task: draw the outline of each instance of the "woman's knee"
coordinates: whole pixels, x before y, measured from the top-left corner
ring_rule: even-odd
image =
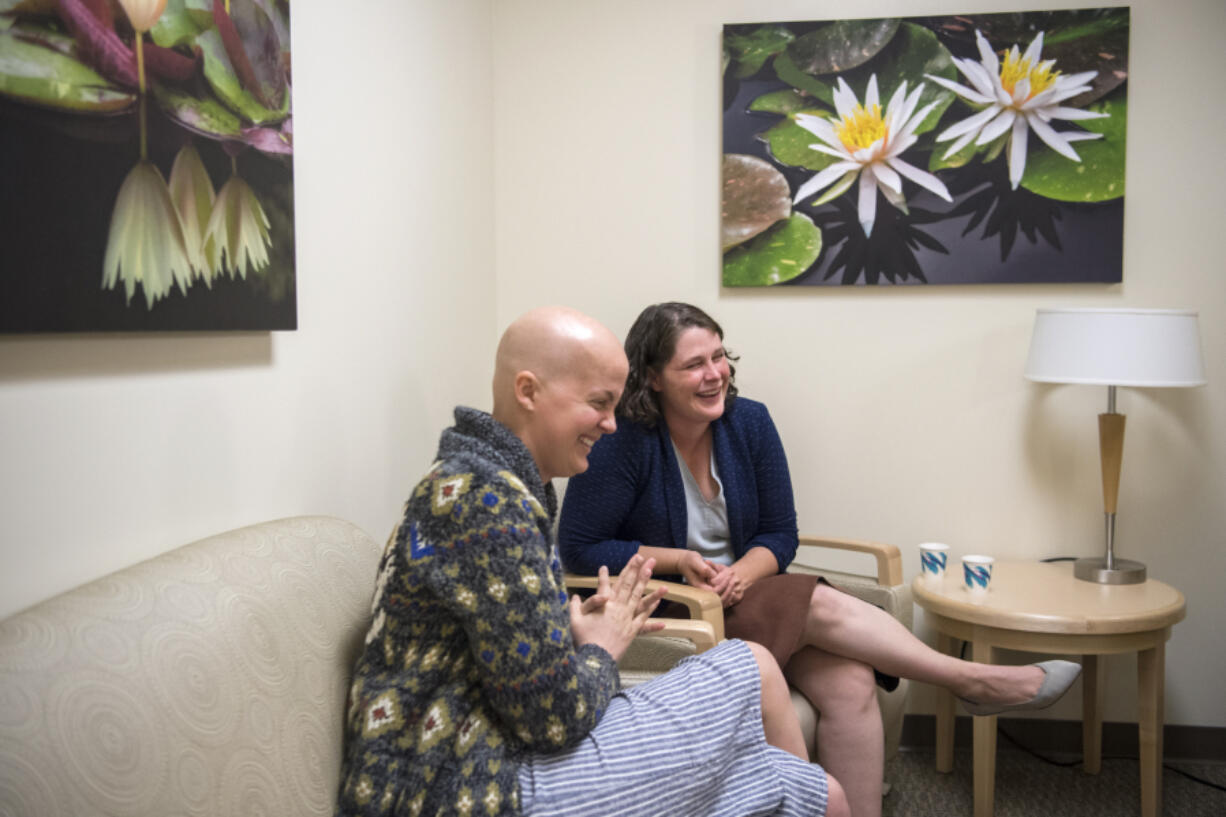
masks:
[[[846,705],[861,708],[877,707],[876,684],[876,677],[872,667],[862,662],[847,658],[845,665],[840,668],[840,680],[839,687]]]
[[[827,808],[824,817],[851,817],[851,810],[845,793],[840,783],[827,773]]]
[[[790,683],[800,689],[820,711],[857,711],[876,706],[876,678],[873,668],[863,662],[812,648],[806,648],[793,657],[786,669],[785,674]]]
[[[808,617],[823,627],[835,626],[847,618],[856,614],[858,606],[865,603],[853,596],[823,582],[818,582],[810,597]]]
[[[758,666],[763,686],[770,685],[777,683],[786,684],[782,671],[772,653],[764,646],[754,641],[745,641],[751,651]]]

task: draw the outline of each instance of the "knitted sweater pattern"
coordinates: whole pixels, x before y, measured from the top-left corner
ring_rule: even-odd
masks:
[[[619,685],[613,657],[595,645],[574,646],[560,564],[549,536],[557,501],[551,485],[543,486],[532,456],[520,440],[486,413],[461,407],[455,411],[456,425],[442,433],[437,459],[406,502],[403,518],[384,550],[372,605],[373,619],[355,669],[346,718],[346,750],[338,799],[337,815],[519,815],[518,771],[526,756],[555,752],[576,743],[596,725]]]

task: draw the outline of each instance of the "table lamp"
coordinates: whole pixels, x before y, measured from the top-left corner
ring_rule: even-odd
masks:
[[[1144,582],[1147,574],[1144,563],[1114,557],[1115,522],[1122,458],[1125,416],[1116,412],[1116,386],[1145,387],[1191,387],[1206,384],[1198,328],[1198,312],[1189,310],[1070,308],[1037,310],[1024,377],[1037,382],[1101,385],[1108,386],[1108,411],[1098,416],[1106,535],[1105,557],[1077,559],[1073,571],[1078,579],[1105,584],[1131,584]]]

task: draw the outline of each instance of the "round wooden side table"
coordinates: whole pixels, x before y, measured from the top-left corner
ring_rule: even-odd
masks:
[[[988,591],[978,596],[964,590],[961,565],[952,563],[943,580],[936,582],[917,576],[912,585],[914,599],[938,633],[938,649],[953,655],[955,639],[971,642],[973,660],[992,664],[997,648],[1043,653],[1082,655],[1083,692],[1083,752],[1085,773],[1097,774],[1101,767],[1101,746],[1103,681],[1101,655],[1129,652],[1138,653],[1138,685],[1141,811],[1143,817],[1160,817],[1162,810],[1162,774],[1164,707],[1165,648],[1172,626],[1185,618],[1186,603],[1182,593],[1156,579],[1133,585],[1102,585],[1074,578],[1072,563],[997,562]],[[993,814],[997,716],[974,717],[973,738],[974,817],[989,817]],[[936,769],[944,773],[953,770],[954,695],[946,689],[937,690]]]

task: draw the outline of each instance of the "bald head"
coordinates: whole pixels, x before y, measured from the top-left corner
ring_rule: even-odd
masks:
[[[512,398],[515,376],[527,370],[543,381],[577,375],[593,364],[599,364],[602,358],[624,358],[620,343],[608,329],[588,315],[563,306],[547,306],[534,309],[519,317],[505,330],[497,349],[493,387],[495,414],[500,403]]]
[[[504,332],[497,350],[493,383],[493,416],[519,436],[531,450],[544,478],[570,475],[586,468],[586,452],[601,434],[613,432],[613,411],[622,391],[628,367],[620,342],[607,328],[589,316],[567,307],[549,306],[531,310],[514,321]]]

